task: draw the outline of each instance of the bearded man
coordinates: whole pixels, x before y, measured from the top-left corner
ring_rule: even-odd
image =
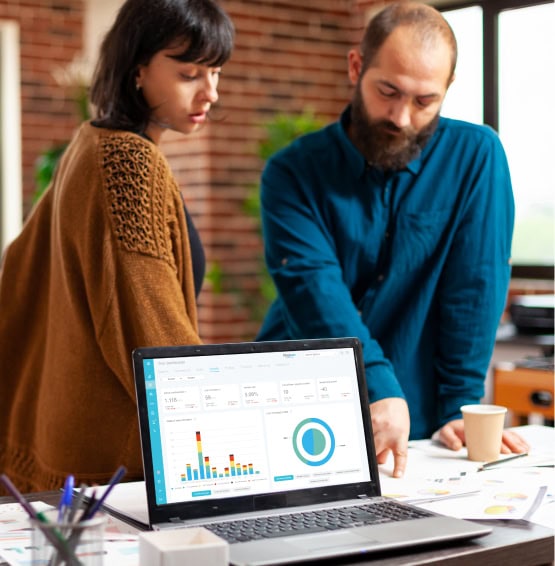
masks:
[[[393,452],[395,477],[405,471],[408,440],[434,436],[456,451],[464,444],[464,427],[459,407],[469,403],[479,403],[484,394],[484,382],[508,288],[514,205],[508,163],[497,134],[488,127],[439,117],[441,106],[454,74],[457,56],[456,38],[440,12],[425,4],[401,2],[388,5],[368,23],[360,47],[348,53],[348,74],[354,89],[352,100],[337,122],[299,139],[270,159],[263,172],[261,198],[266,260],[278,292],[257,338],[263,340],[357,336],[362,343],[375,445],[380,464]],[[501,452],[524,452],[528,445],[515,434],[504,430]]]

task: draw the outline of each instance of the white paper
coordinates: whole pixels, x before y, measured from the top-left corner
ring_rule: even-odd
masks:
[[[403,501],[407,501],[442,514],[467,519],[525,519],[555,529],[555,470],[552,466],[555,461],[555,428],[535,425],[514,428],[532,446],[527,456],[478,472],[481,463],[468,461],[465,447],[456,452],[430,440],[413,441],[409,443],[407,466],[405,476],[399,479],[392,478],[393,462],[391,455],[385,464],[380,467],[380,481],[383,494]],[[538,509],[530,513],[532,507],[537,503],[540,498]],[[426,493],[430,495],[426,501]]]

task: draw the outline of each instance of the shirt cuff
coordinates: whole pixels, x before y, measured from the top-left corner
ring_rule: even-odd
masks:
[[[395,397],[404,399],[405,396],[397,379],[392,368],[385,364],[374,364],[366,367],[366,378],[369,398],[369,402],[372,403],[382,399]]]

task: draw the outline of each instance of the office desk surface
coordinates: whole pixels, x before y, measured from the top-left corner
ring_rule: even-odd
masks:
[[[528,566],[552,564],[554,560],[554,532],[546,527],[522,521],[487,521],[488,525],[493,527],[493,532],[486,536],[466,542],[416,549],[409,551],[375,555],[370,559],[359,558],[355,559],[333,560],[318,563],[333,565],[346,564],[391,566],[396,565],[419,565],[436,563],[441,565],[474,566],[481,564],[505,566]],[[60,492],[44,492],[28,495],[28,501],[42,501],[56,506],[60,496]],[[13,498],[1,497],[0,504],[13,502]],[[0,566],[5,566],[5,562],[1,562]]]
[[[367,557],[318,561],[318,565],[381,565],[379,566],[438,564],[445,565],[530,566],[554,564],[554,530],[550,527],[555,524],[554,517],[551,507],[555,507],[555,501],[552,494],[555,490],[555,474],[548,477],[550,499],[544,508],[548,513],[535,523],[523,520],[505,519],[488,520],[483,522],[494,529],[489,535],[469,541],[415,548],[408,550],[377,554]],[[458,453],[454,453],[443,448],[437,448],[442,455],[438,460],[435,447],[429,455],[427,449],[423,451],[421,444],[427,445],[431,441],[416,441],[410,450],[406,479],[416,477],[433,468],[435,474],[440,474],[439,465],[448,466],[450,475],[452,465],[456,470],[463,469],[476,468],[476,463],[468,462],[465,456],[465,449]],[[531,450],[530,455],[548,453],[552,464],[555,447],[555,429],[548,427],[528,426],[515,429],[530,442]],[[41,501],[48,504],[57,505],[60,497],[60,491],[33,493],[27,496],[29,501]],[[383,493],[387,493],[391,481],[386,478],[391,475],[392,461],[389,457],[388,462],[380,467],[380,478]],[[11,497],[0,497],[0,504],[14,502]],[[510,470],[511,463],[506,463],[501,469]],[[519,465],[525,459],[518,459],[512,465]],[[454,505],[460,506],[459,500],[453,499]],[[532,519],[538,519],[536,512]],[[5,566],[5,562],[0,562],[0,566]],[[393,480],[398,483],[405,480]],[[443,512],[439,508],[433,511]]]

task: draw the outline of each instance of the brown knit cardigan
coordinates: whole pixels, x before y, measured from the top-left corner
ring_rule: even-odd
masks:
[[[102,129],[85,122],[80,128],[63,157],[53,182],[27,220],[20,236],[6,249],[0,274],[0,472],[7,473],[22,492],[61,488],[66,474],[73,473],[78,481],[105,483],[121,463],[128,467],[127,480],[143,478],[130,352],[138,346],[171,345],[199,342],[192,267],[183,201],[168,164],[156,145],[132,133]]]

